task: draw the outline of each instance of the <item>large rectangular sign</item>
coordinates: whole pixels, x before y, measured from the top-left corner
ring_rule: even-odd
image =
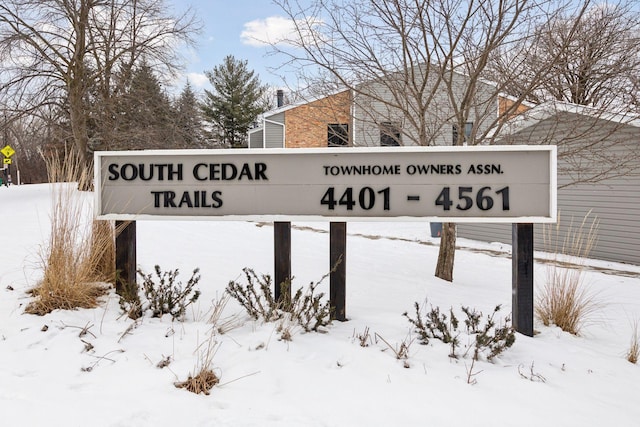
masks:
[[[556,222],[556,150],[554,146],[476,146],[472,147],[433,147],[222,150],[179,150],[104,152],[95,152],[96,212],[103,219],[188,218],[301,220],[322,219],[341,221],[392,218],[411,219],[424,218],[455,222]]]

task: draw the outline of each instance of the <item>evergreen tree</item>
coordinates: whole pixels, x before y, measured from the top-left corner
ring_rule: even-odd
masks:
[[[126,83],[126,90],[119,100],[116,127],[111,144],[120,149],[145,149],[174,148],[176,144],[171,123],[172,110],[170,102],[159,81],[148,64],[144,63],[133,70],[130,81]]]
[[[176,145],[185,148],[200,148],[204,147],[204,132],[202,122],[202,114],[198,106],[198,102],[196,94],[193,90],[191,85],[188,81],[184,87],[174,105],[174,115],[175,137]]]
[[[206,120],[212,124],[214,136],[219,143],[227,147],[240,147],[245,145],[247,131],[260,113],[264,112],[263,104],[260,100],[265,90],[255,73],[247,68],[247,61],[237,60],[231,55],[227,55],[222,64],[205,73],[213,87],[213,91],[205,91],[205,100],[202,106],[202,110]]]

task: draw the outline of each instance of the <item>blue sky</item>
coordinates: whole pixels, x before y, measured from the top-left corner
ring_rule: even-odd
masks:
[[[231,54],[237,59],[248,60],[248,67],[256,72],[262,82],[276,87],[283,85],[281,78],[269,71],[269,69],[281,65],[285,59],[269,54],[272,49],[256,40],[264,40],[286,30],[287,22],[281,9],[269,0],[167,0],[174,9],[174,13],[179,13],[189,7],[196,11],[196,15],[203,25],[203,32],[198,38],[198,44],[193,50],[182,53],[186,60],[185,75],[197,91],[210,87],[203,73],[220,64],[225,56]],[[178,84],[181,88],[185,81],[183,77]]]

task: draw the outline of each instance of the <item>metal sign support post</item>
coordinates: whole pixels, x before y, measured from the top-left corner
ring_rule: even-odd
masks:
[[[291,301],[291,222],[283,222],[274,222],[274,297],[276,301]]]
[[[533,223],[513,223],[512,228],[512,322],[516,331],[530,337],[533,337],[534,293],[533,273],[534,259],[534,246]]]
[[[137,259],[136,256],[136,221],[116,221],[115,227],[116,231],[116,291],[120,296],[131,297],[137,295],[136,276]]]
[[[346,248],[347,226],[347,222],[330,222],[330,306],[333,311],[333,318],[340,321],[346,321]]]

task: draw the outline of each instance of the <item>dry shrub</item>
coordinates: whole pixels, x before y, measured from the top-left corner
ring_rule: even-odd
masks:
[[[204,350],[202,344],[197,350],[199,353],[199,360],[194,370],[195,374],[190,374],[186,381],[176,382],[173,384],[178,388],[183,388],[193,393],[209,395],[211,389],[220,382],[219,376],[214,372],[213,365],[213,359],[217,351],[218,343],[215,339],[215,331],[213,328],[208,339],[204,344]]]
[[[212,369],[202,369],[197,375],[193,376],[190,375],[186,381],[180,382],[176,382],[175,385],[178,388],[183,388],[193,393],[197,394],[204,393],[205,395],[209,395],[212,388],[219,383],[219,379]]]
[[[91,180],[90,172],[84,163],[76,156],[68,152],[64,159],[56,155],[46,159],[52,194],[51,233],[48,243],[43,247],[40,255],[43,272],[43,279],[32,292],[35,299],[25,308],[27,313],[43,315],[57,309],[91,308],[96,306],[98,297],[105,292],[104,281],[112,279],[114,266],[108,266],[115,252],[112,228],[110,224],[99,224],[85,220],[91,213],[91,200],[86,193],[80,192],[77,188],[87,188]]]
[[[630,345],[626,355],[626,359],[633,364],[637,364],[640,357],[640,338],[638,326],[638,321],[636,321],[633,326],[632,331],[632,336]]]
[[[91,228],[91,234],[90,259],[95,260],[93,266],[95,276],[106,282],[114,283],[116,278],[115,259],[115,235],[114,222],[105,220],[93,220]]]
[[[584,287],[583,280],[585,268],[585,260],[589,255],[596,241],[598,223],[596,219],[590,221],[588,213],[579,225],[575,226],[572,219],[564,237],[560,239],[560,216],[555,227],[545,227],[544,232],[545,246],[551,248],[554,257],[548,265],[547,272],[547,281],[536,300],[535,307],[536,314],[545,325],[555,324],[563,330],[577,336],[588,319],[600,306],[592,295]]]

